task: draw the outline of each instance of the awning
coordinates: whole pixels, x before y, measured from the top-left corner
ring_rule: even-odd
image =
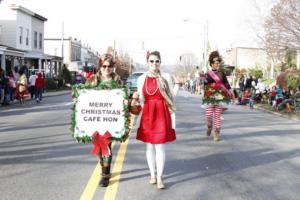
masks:
[[[45,54],[41,52],[37,52],[29,51],[27,52],[26,52],[24,56],[25,58],[38,59],[44,59],[51,60],[53,56]]]
[[[24,55],[25,51],[19,50],[5,45],[1,45],[0,43],[0,54],[4,54],[6,55],[20,57],[24,57]]]

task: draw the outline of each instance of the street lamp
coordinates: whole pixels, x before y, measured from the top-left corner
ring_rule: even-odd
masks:
[[[207,49],[208,51],[208,21],[207,19],[205,23],[199,22],[199,21],[188,18],[184,19],[183,18],[183,22],[187,22],[191,21],[197,24],[203,25],[204,26],[203,29],[203,57],[202,55],[203,59],[203,68],[207,69],[206,70],[207,72],[208,68],[208,64],[207,59],[208,61],[208,57],[207,53],[208,55]]]

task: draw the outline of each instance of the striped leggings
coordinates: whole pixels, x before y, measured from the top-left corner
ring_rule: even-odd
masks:
[[[206,117],[207,121],[207,125],[208,127],[212,127],[213,123],[213,115],[214,113],[215,128],[220,129],[221,125],[221,121],[220,116],[221,116],[222,108],[218,105],[210,105],[212,106],[208,106],[205,110]]]

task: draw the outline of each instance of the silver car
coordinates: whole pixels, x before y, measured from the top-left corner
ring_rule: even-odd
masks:
[[[126,82],[128,86],[130,93],[131,96],[136,90],[137,92],[137,81],[138,77],[142,75],[145,72],[135,72],[131,74],[128,78]]]

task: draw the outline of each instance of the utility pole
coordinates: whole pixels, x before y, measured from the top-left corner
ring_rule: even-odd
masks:
[[[62,46],[62,55],[61,53],[62,57],[64,63],[64,20],[62,23],[62,40],[61,38]]]
[[[132,63],[131,57],[129,57],[129,73],[131,76],[132,72],[132,65],[131,67]]]
[[[296,63],[297,69],[300,69],[300,50],[295,51],[297,52],[296,55],[297,65]]]
[[[203,32],[203,69],[207,70],[205,69],[207,69],[207,63],[206,65],[207,61],[206,56],[207,58],[206,51],[206,30],[205,25],[204,23]]]
[[[204,57],[203,55],[204,59],[204,68],[207,72],[208,70],[208,20],[206,20],[206,23],[204,25],[204,31],[203,29],[204,33],[204,42],[203,40],[204,44],[203,46],[204,50],[203,48],[204,54],[203,53]]]
[[[207,71],[208,69],[208,64],[207,59],[208,61],[208,54],[207,56],[208,52],[208,20],[207,20],[203,23],[204,22],[199,22],[199,21],[187,18],[188,19],[184,19],[183,22],[187,22],[192,21],[202,26],[203,24],[203,52],[202,56],[203,60],[203,64],[202,69]]]
[[[113,45],[113,59],[115,59],[115,54],[116,50],[115,52],[116,44],[116,40],[114,38]]]

